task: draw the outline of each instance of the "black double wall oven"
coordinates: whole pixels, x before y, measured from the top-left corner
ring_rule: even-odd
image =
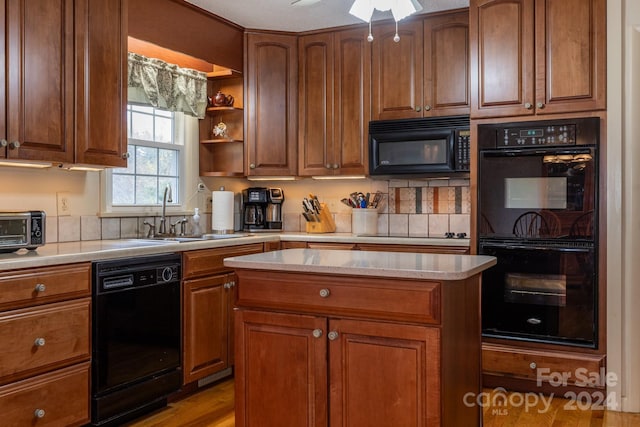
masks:
[[[503,338],[597,348],[598,301],[598,160],[599,118],[478,125],[478,254],[497,256],[498,264],[482,274],[482,329],[484,337]]]

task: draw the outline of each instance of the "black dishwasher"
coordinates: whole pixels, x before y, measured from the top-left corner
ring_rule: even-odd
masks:
[[[108,260],[93,263],[92,374],[92,425],[118,425],[123,422],[165,405],[167,396],[180,388],[182,376],[181,363],[181,299],[180,294],[181,254],[167,254]]]

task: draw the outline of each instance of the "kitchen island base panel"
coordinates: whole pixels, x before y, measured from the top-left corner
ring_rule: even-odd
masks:
[[[239,278],[236,317],[236,427],[262,426],[283,426],[281,410],[296,418],[289,425],[312,426],[344,425],[471,426],[481,425],[481,413],[478,405],[465,405],[465,395],[478,396],[481,387],[480,274],[461,280],[445,281],[401,279],[395,282],[399,289],[409,285],[439,291],[430,295],[434,300],[426,307],[437,307],[435,316],[420,317],[410,312],[404,315],[391,309],[391,316],[377,305],[367,312],[356,292],[342,292],[343,288],[359,287],[365,294],[390,289],[394,281],[388,278],[345,276],[334,277],[324,274],[256,270],[235,268]],[[388,307],[407,305],[399,291],[388,300]],[[299,299],[296,305],[292,296]]]

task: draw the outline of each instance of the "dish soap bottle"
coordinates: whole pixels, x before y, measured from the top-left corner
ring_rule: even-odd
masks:
[[[202,233],[200,226],[200,221],[199,208],[194,208],[194,214],[192,218],[192,235],[196,236],[200,236]]]

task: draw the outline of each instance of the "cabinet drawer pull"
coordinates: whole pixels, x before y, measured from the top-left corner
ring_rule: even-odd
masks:
[[[333,167],[333,169],[338,169],[339,167],[339,165],[338,164],[334,164]]]
[[[330,163],[328,163],[325,165],[326,169],[331,169],[332,167]]]
[[[337,339],[339,337],[339,333],[336,331],[330,331],[328,334],[328,336],[329,340],[333,341]]]
[[[427,105],[424,107],[425,111],[430,111],[432,107],[429,105]]]
[[[226,282],[223,284],[223,288],[226,289],[230,289],[231,287],[231,282]]]
[[[529,365],[529,367],[533,370],[535,370],[537,368],[537,364],[535,362],[531,362]]]
[[[421,107],[416,107],[415,110],[416,112],[420,112],[421,111]]]
[[[37,292],[44,292],[46,290],[46,286],[44,284],[40,283],[38,283],[37,285],[36,283],[35,290]]]
[[[322,335],[322,330],[320,329],[314,329],[312,333],[315,338],[320,338]]]
[[[44,346],[46,342],[44,338],[40,337],[41,338],[36,338],[34,342],[34,345],[38,347],[42,347]]]
[[[329,297],[330,295],[330,290],[326,288],[324,288],[319,291],[319,293],[320,297],[325,298]]]
[[[252,163],[249,165],[250,170],[251,169],[255,169],[256,167],[256,165]]]
[[[6,147],[8,143],[6,139],[1,139],[0,142],[0,147]]]
[[[538,109],[543,109],[545,106],[545,104],[541,102],[538,102],[536,106],[537,106]]]
[[[533,108],[533,105],[532,104],[527,102],[527,103],[524,104],[525,108],[529,110]]]
[[[10,149],[15,149],[19,148],[21,144],[20,143],[19,141],[14,141],[8,144]]]
[[[128,159],[130,158],[130,154],[129,152],[125,152],[122,154],[122,158],[124,159]]]
[[[44,418],[45,414],[45,410],[41,409],[36,409],[34,412],[35,419],[36,418]]]

